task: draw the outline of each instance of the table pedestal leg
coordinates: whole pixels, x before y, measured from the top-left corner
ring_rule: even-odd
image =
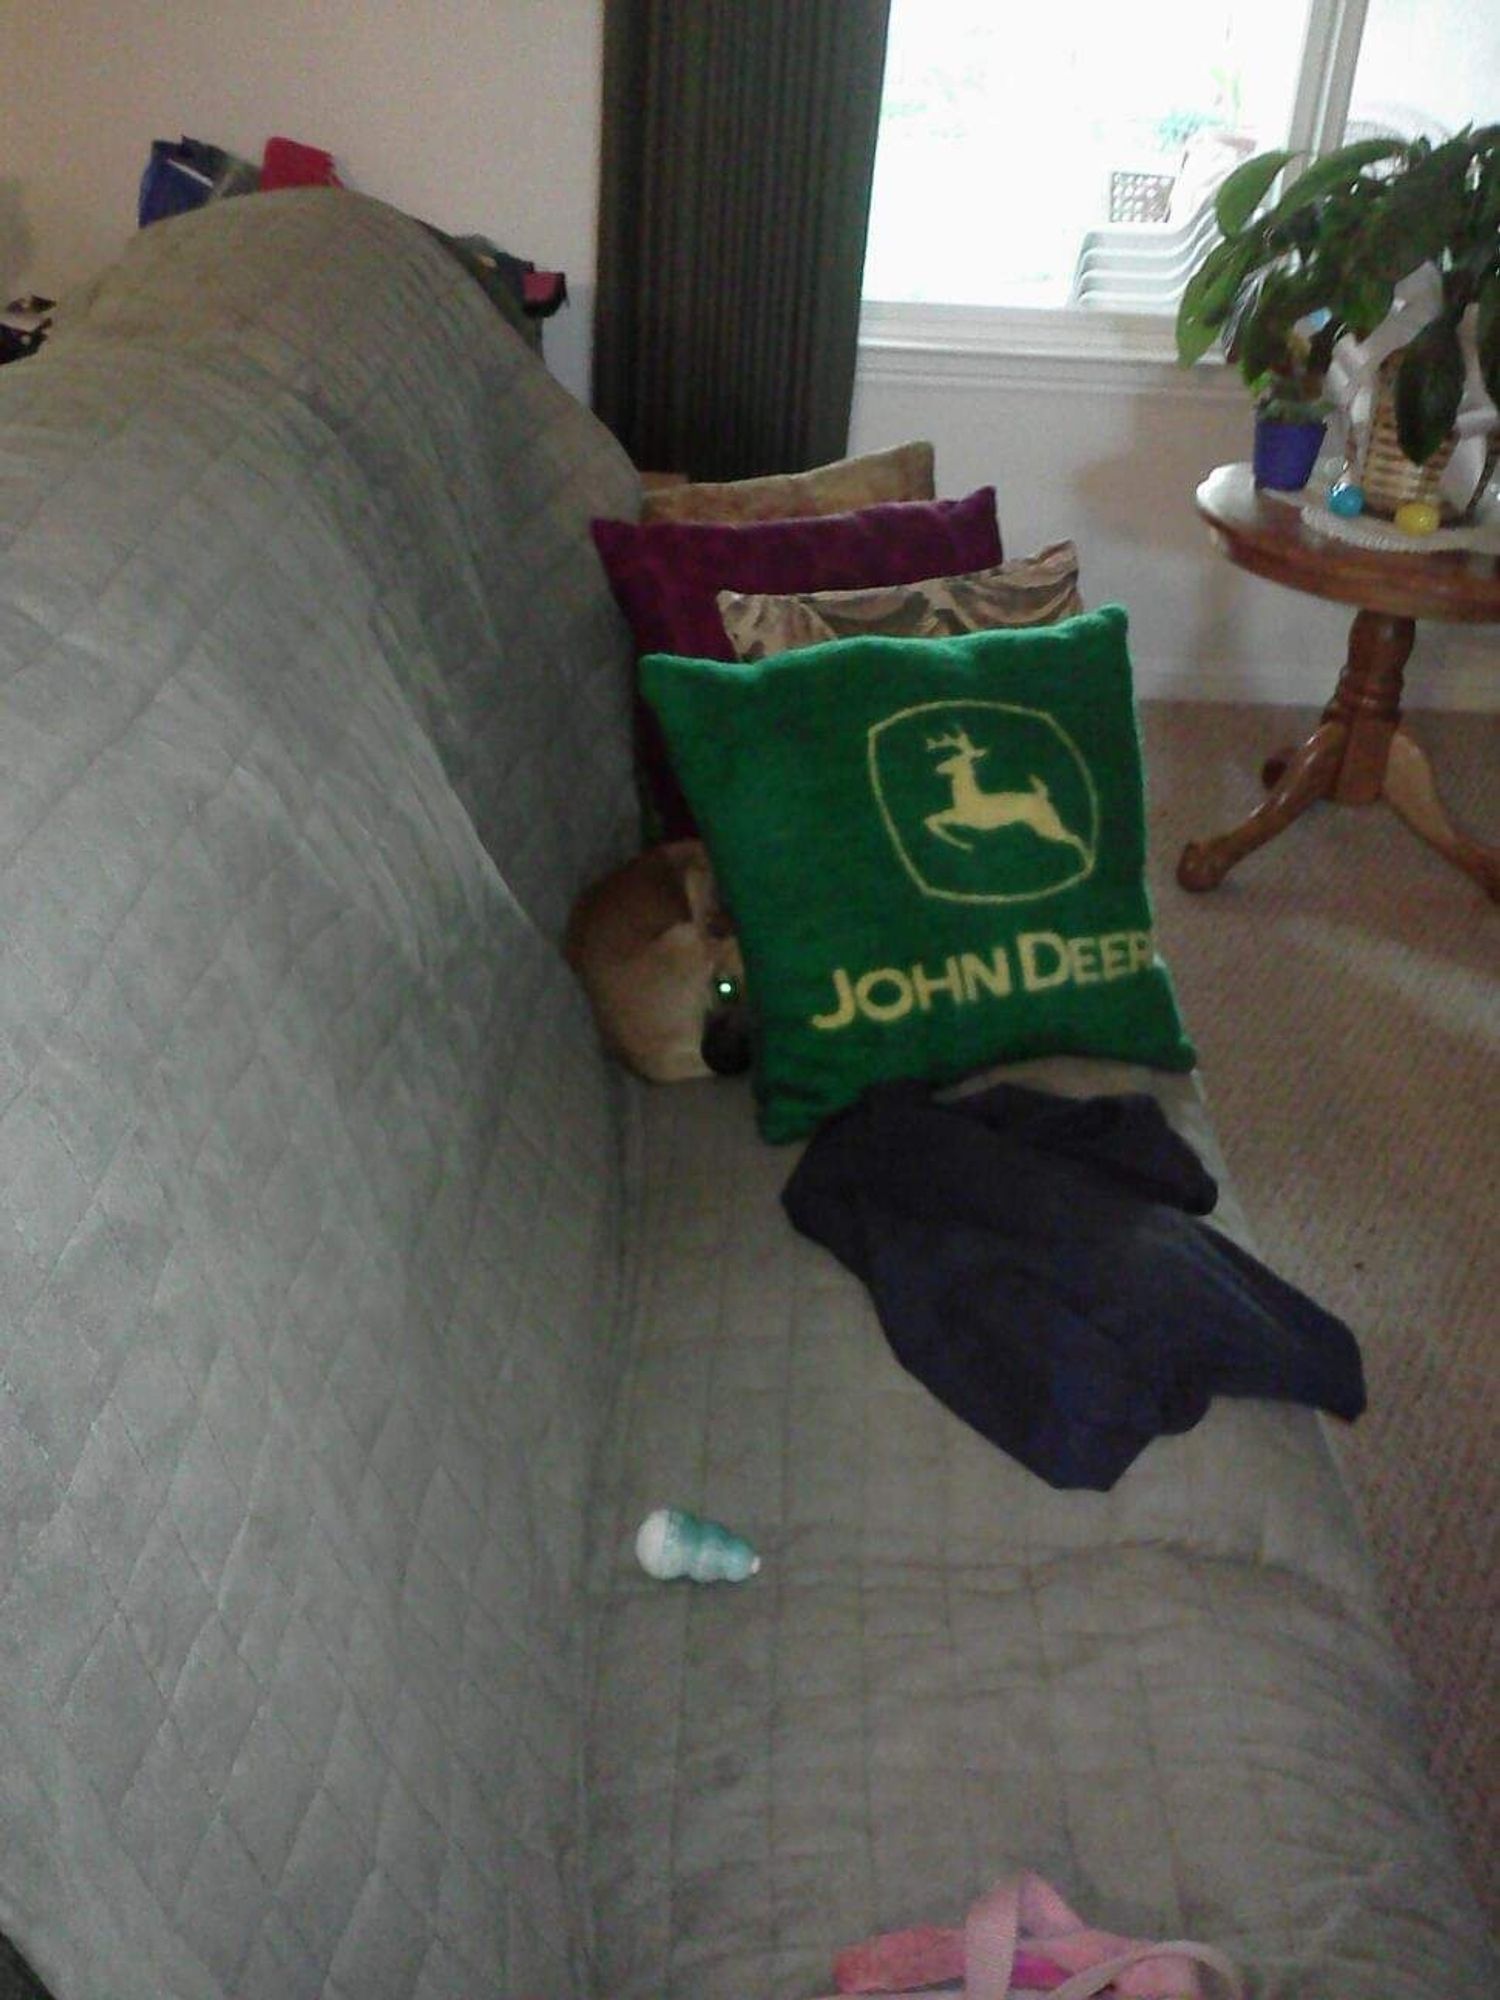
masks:
[[[1438,799],[1428,760],[1400,723],[1404,669],[1415,637],[1415,621],[1361,610],[1353,620],[1346,661],[1334,694],[1312,736],[1298,750],[1277,754],[1262,769],[1270,795],[1241,825],[1205,841],[1187,843],[1178,862],[1177,880],[1187,890],[1205,890],[1216,886],[1243,857],[1279,834],[1314,801],[1326,797],[1343,804],[1365,805],[1384,797],[1421,838],[1471,875],[1490,896],[1500,901],[1500,854],[1454,829]]]
[[[1333,697],[1324,713],[1324,721],[1337,718],[1347,721],[1350,734],[1331,795],[1340,804],[1370,804],[1380,797],[1390,743],[1400,720],[1404,669],[1415,640],[1415,620],[1360,610],[1352,623],[1346,660]]]
[[[1404,667],[1412,649],[1415,628],[1412,620],[1384,618],[1375,613],[1359,612],[1351,628],[1347,657],[1334,696],[1323,711],[1322,722],[1337,720],[1349,724],[1350,734],[1332,795],[1343,803],[1372,803],[1380,794],[1380,779],[1391,737],[1399,723]],[[1279,784],[1295,753],[1285,748],[1266,760],[1261,771],[1262,784],[1270,791]]]

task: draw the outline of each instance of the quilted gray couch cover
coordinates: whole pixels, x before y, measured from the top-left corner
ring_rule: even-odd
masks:
[[[627,645],[586,534],[590,514],[633,512],[637,481],[610,438],[559,390],[466,274],[410,220],[350,194],[309,190],[224,203],[150,230],[68,311],[44,353],[0,376],[0,1926],[61,2000],[793,2000],[826,1990],[836,1948],[880,1926],[951,1921],[1001,1872],[1039,1868],[1098,1924],[1211,1939],[1240,1957],[1261,2000],[1490,2000],[1500,1981],[1423,1768],[1419,1733],[1327,1439],[1305,1411],[1221,1403],[1194,1433],[1155,1445],[1109,1496],[1053,1493],[965,1430],[895,1367],[859,1288],[784,1222],[777,1201],[791,1158],[759,1144],[739,1085],[638,1092],[607,1067],[555,942],[574,891],[623,851],[629,820]],[[650,1583],[631,1560],[634,1525],[662,1501],[727,1518],[759,1542],[765,1570],[737,1590]],[[1213,1151],[1195,1088],[1158,1080],[1175,1118]],[[1034,1072],[1067,1090],[1141,1081],[1075,1063]]]

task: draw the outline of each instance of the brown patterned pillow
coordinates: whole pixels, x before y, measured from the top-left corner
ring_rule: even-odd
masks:
[[[716,602],[737,658],[757,662],[779,653],[833,639],[873,634],[897,637],[948,637],[980,630],[1049,625],[1081,612],[1077,550],[1070,541],[1044,547],[1035,557],[1011,560],[976,573],[891,586],[782,595],[719,592]]]
[[[912,442],[875,453],[846,459],[800,473],[771,475],[739,481],[685,483],[648,491],[643,497],[642,522],[746,522],[809,517],[846,512],[889,501],[931,500],[934,496],[934,448],[930,442]]]

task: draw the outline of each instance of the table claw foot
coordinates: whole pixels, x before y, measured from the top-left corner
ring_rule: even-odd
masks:
[[[1207,891],[1217,886],[1237,858],[1232,852],[1226,853],[1224,840],[1220,838],[1206,841],[1190,841],[1184,846],[1177,865],[1176,880],[1183,889],[1196,892]]]
[[[1325,720],[1293,755],[1263,803],[1241,825],[1205,841],[1187,843],[1178,862],[1177,881],[1185,889],[1200,891],[1213,888],[1246,855],[1273,838],[1314,802],[1329,795],[1337,778],[1349,729],[1341,718]]]
[[[1414,833],[1472,878],[1492,901],[1500,902],[1500,850],[1479,842],[1455,827],[1449,818],[1438,793],[1429,760],[1417,742],[1401,726],[1392,737],[1383,782],[1383,796]]]

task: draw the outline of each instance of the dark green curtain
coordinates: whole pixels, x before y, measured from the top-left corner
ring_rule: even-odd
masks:
[[[883,72],[889,0],[605,0],[604,92],[599,259],[594,338],[594,406],[640,467],[720,480],[804,469],[845,454],[853,387],[863,262]]]

